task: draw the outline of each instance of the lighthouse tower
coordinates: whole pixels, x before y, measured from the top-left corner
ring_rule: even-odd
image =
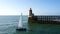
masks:
[[[32,22],[30,21],[33,20],[35,17],[33,12],[32,14],[32,9],[30,7],[29,12],[28,22]]]
[[[32,9],[30,7],[29,13],[29,17],[32,17]]]

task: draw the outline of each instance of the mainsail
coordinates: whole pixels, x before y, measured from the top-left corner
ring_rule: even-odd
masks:
[[[22,14],[21,12],[20,20],[19,21],[17,30],[21,30],[19,31],[23,30],[21,31],[25,30],[28,30],[28,23],[27,22],[23,22],[22,18]]]
[[[22,18],[22,12],[20,18],[18,25],[18,28],[22,28],[23,27]]]

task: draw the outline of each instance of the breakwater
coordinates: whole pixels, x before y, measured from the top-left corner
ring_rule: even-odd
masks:
[[[28,22],[32,23],[36,23],[45,24],[60,24],[60,16],[54,15],[45,15],[41,16],[43,15],[39,16],[33,14],[35,13],[32,13],[32,9],[30,7],[29,13]]]
[[[28,18],[28,22],[30,23],[34,23],[45,24],[60,24],[60,21],[48,20],[34,20],[30,18]]]

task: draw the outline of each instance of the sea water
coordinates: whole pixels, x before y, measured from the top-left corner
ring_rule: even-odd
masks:
[[[18,20],[19,20],[17,16],[0,16],[0,34],[13,34],[11,33],[15,32],[16,26],[18,24]]]
[[[30,29],[32,30],[27,32],[25,31],[16,31],[17,26],[19,22],[20,16],[0,16],[0,34],[60,34],[60,25],[47,24],[43,24],[33,23],[28,23],[28,25],[29,29]],[[23,22],[25,22],[23,23],[28,22],[28,16],[23,16]]]

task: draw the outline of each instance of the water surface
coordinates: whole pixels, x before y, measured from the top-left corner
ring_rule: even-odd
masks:
[[[29,32],[23,31],[16,31],[17,26],[19,22],[20,17],[18,16],[0,16],[0,34],[60,34],[60,25],[47,24],[41,24],[33,23],[29,23],[29,28],[33,31],[27,31]],[[27,22],[28,21],[28,17],[27,16],[23,16],[23,22]]]

